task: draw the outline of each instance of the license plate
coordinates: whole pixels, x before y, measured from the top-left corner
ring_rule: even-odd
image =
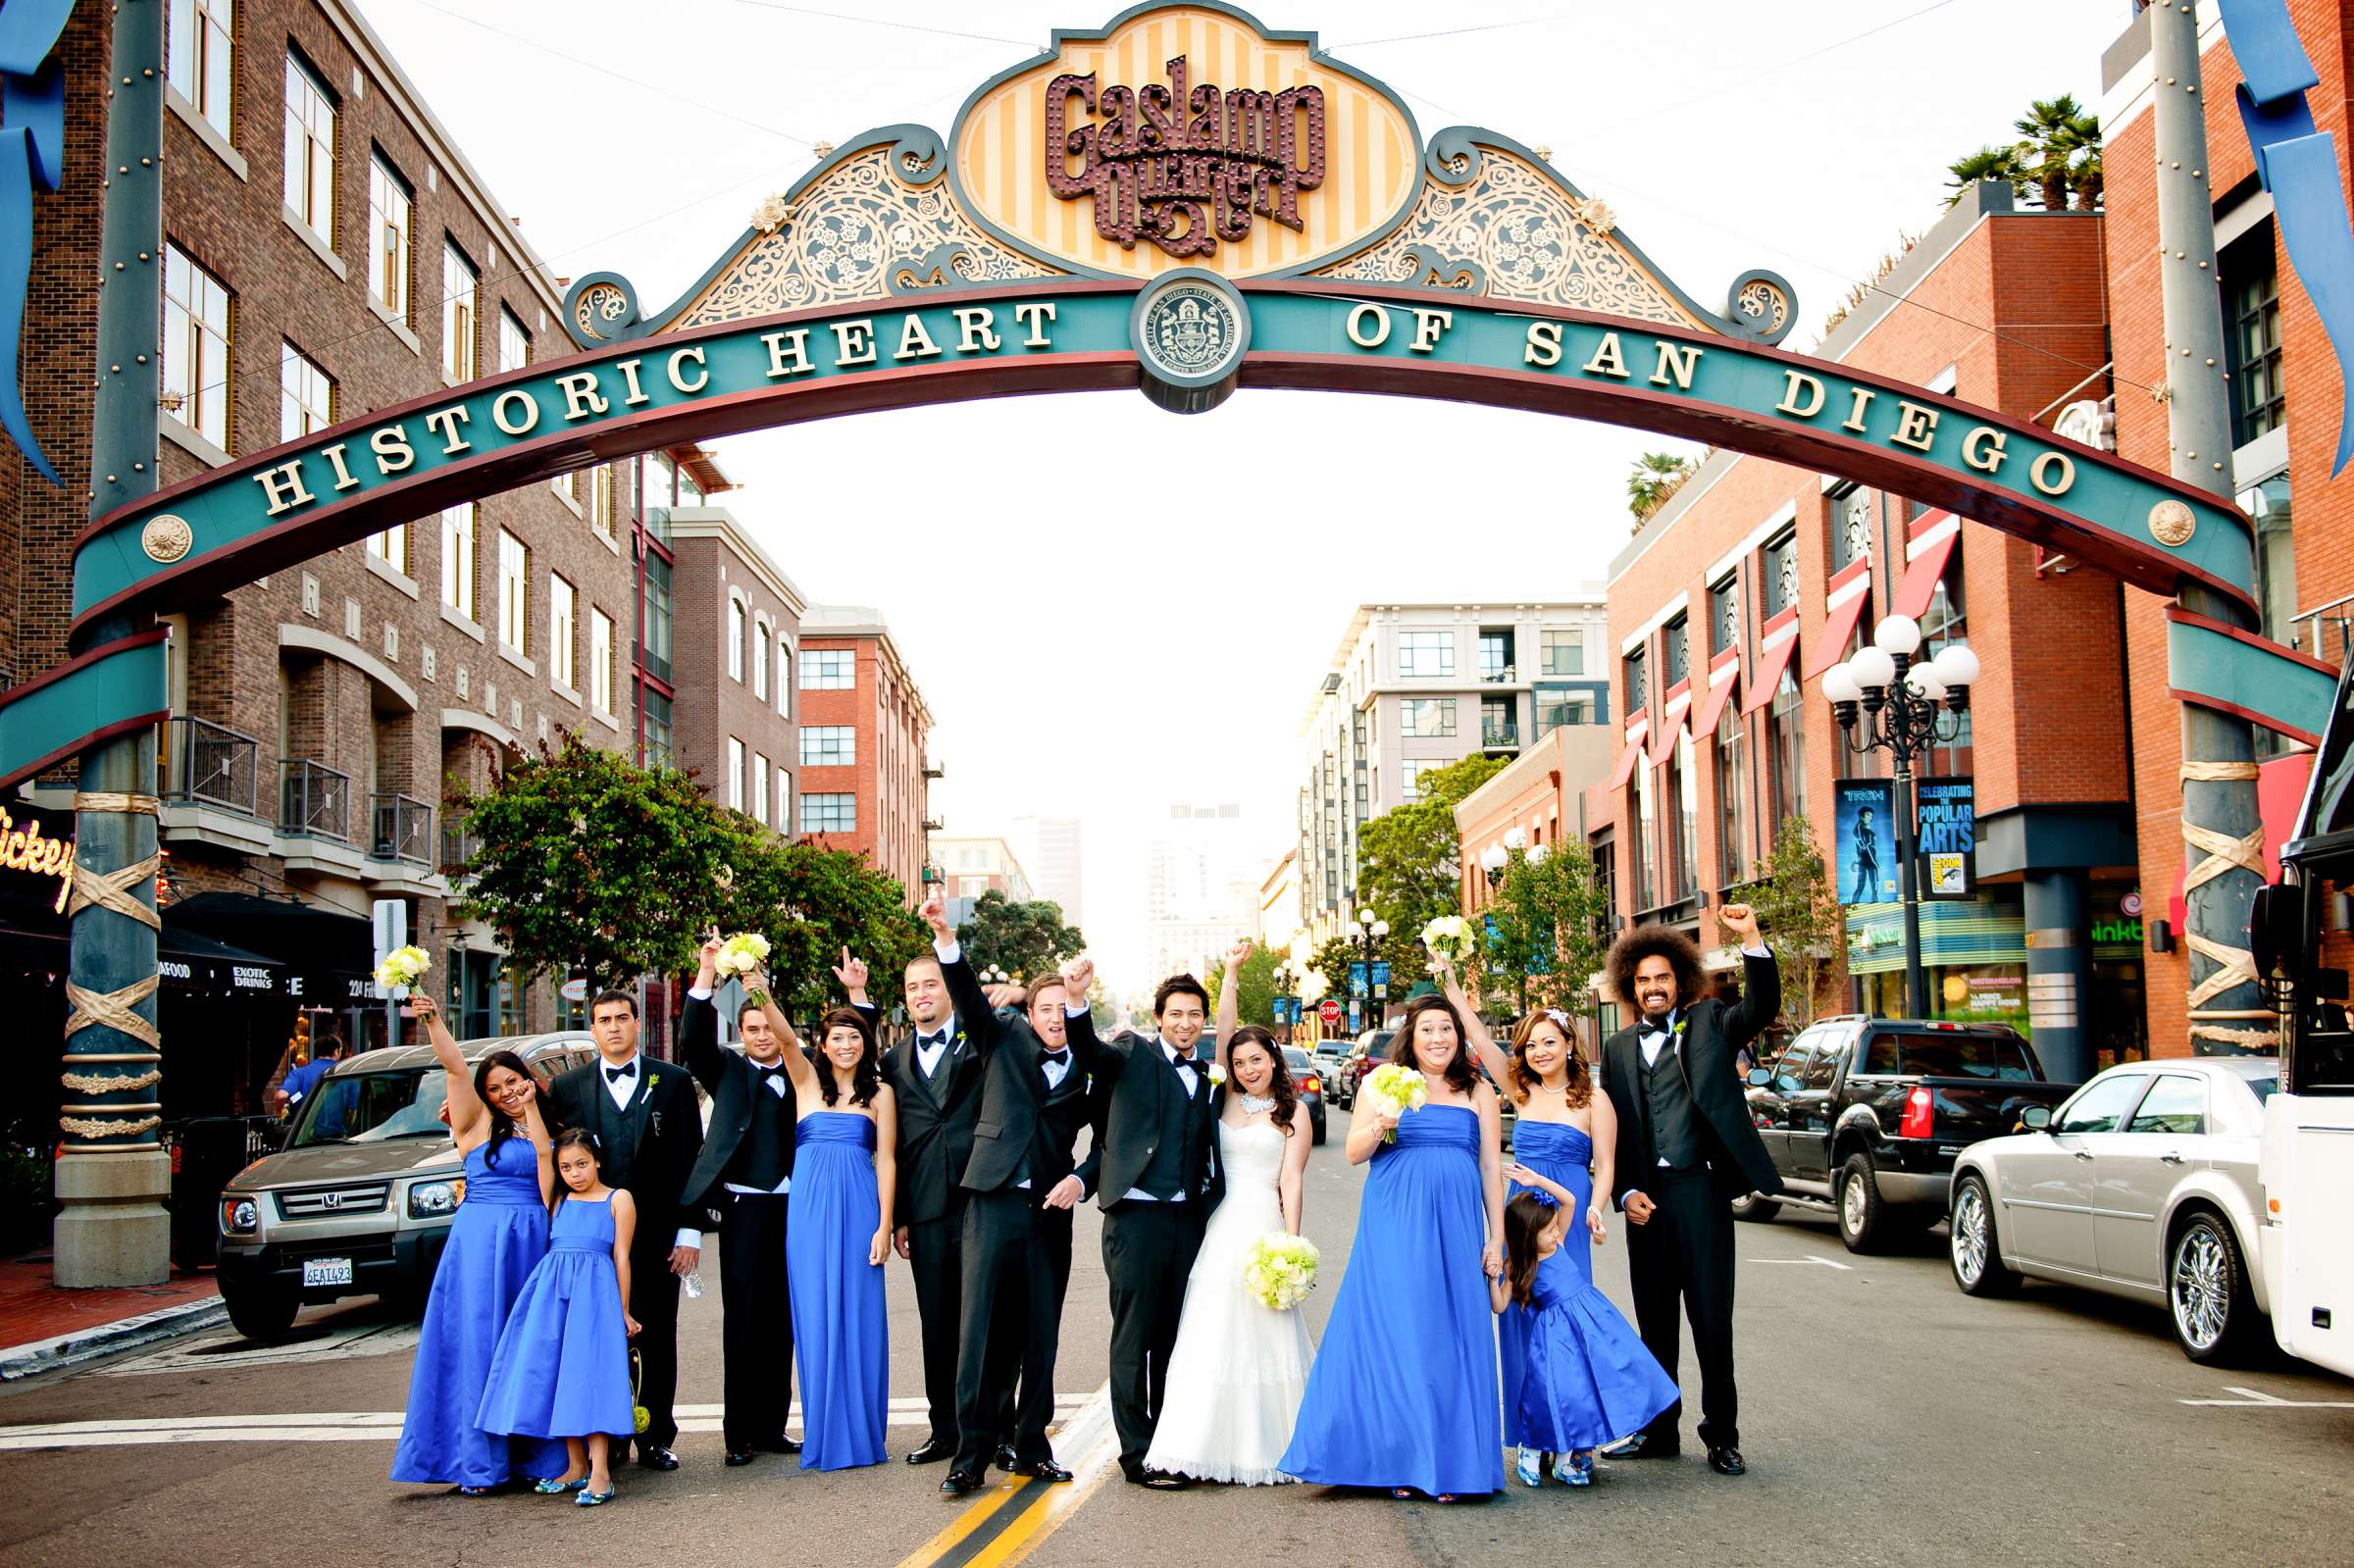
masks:
[[[302,1283],[305,1288],[312,1288],[349,1285],[353,1283],[353,1261],[347,1257],[306,1258],[302,1264]]]

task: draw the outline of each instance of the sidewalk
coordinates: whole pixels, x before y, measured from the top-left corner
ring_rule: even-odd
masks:
[[[158,1286],[87,1290],[60,1290],[51,1283],[53,1257],[47,1250],[0,1261],[0,1383],[55,1370],[101,1355],[195,1331],[225,1321],[226,1314],[212,1274],[175,1272],[167,1283]]]

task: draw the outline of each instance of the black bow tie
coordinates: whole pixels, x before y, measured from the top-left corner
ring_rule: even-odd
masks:
[[[1650,1044],[1656,1042],[1664,1043],[1673,1037],[1670,1029],[1646,1027],[1640,1031],[1639,1043]]]
[[[1068,1067],[1070,1053],[1067,1048],[1061,1051],[1046,1051],[1042,1053],[1043,1061],[1058,1067]]]
[[[927,1049],[946,1045],[949,1038],[949,1033],[945,1030],[935,1035],[918,1034],[918,1048]]]
[[[781,1063],[776,1065],[763,1065],[755,1063],[755,1067],[764,1080],[774,1078],[783,1071]]]
[[[622,1079],[636,1076],[638,1064],[634,1061],[622,1066],[607,1066],[604,1070],[608,1083],[619,1083]]]

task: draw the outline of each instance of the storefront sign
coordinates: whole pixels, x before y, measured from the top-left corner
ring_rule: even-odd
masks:
[[[1974,885],[1974,781],[1959,778],[1924,778],[1916,782],[1917,842],[1922,863],[1922,895],[1935,898],[1969,897]]]
[[[1898,896],[1897,865],[1893,847],[1894,793],[1893,781],[1870,779],[1834,780],[1835,866],[1840,902],[1851,905],[1888,902]]]
[[[63,914],[70,894],[74,862],[74,840],[44,836],[41,823],[37,819],[19,824],[6,809],[0,807],[0,868],[57,879],[59,885],[52,908]]]

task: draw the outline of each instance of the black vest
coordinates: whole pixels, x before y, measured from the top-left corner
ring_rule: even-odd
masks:
[[[796,1106],[791,1081],[783,1077],[781,1063],[778,1080],[787,1090],[781,1095],[762,1083],[750,1084],[750,1120],[721,1175],[722,1182],[772,1192],[792,1171]]]
[[[1675,1170],[1697,1169],[1705,1163],[1705,1146],[1699,1124],[1699,1113],[1692,1099],[1674,1039],[1669,1039],[1646,1074],[1646,1093],[1655,1154]]]
[[[1166,1067],[1165,1056],[1162,1063],[1177,1083],[1161,1096],[1155,1152],[1135,1184],[1136,1188],[1164,1201],[1182,1193],[1189,1202],[1199,1198],[1202,1174],[1196,1152],[1196,1129],[1204,1109],[1205,1096],[1188,1099],[1186,1092],[1194,1087],[1196,1075],[1192,1069]]]

